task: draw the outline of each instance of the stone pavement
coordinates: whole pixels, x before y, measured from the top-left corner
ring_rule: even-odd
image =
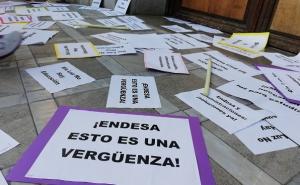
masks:
[[[107,32],[116,30],[109,30],[90,28],[73,29],[58,23],[52,28],[61,31],[45,45],[22,46],[13,55],[1,60],[0,67],[0,128],[20,142],[19,146],[0,156],[0,168],[5,175],[43,128],[49,119],[60,105],[74,105],[86,108],[105,108],[111,75],[116,74],[147,75],[155,77],[163,107],[159,109],[121,109],[125,111],[151,112],[163,114],[188,115],[198,116],[202,121],[202,127],[207,148],[217,185],[293,185],[300,184],[300,147],[255,156],[233,135],[229,134],[206,118],[179,100],[174,95],[181,92],[198,89],[204,86],[206,70],[185,60],[191,75],[179,75],[149,70],[144,69],[143,54],[110,57],[106,56],[96,58],[80,59],[56,60],[53,47],[54,43],[90,41],[97,45],[108,44],[103,41],[90,37],[91,34]],[[95,82],[59,92],[59,93],[50,94],[25,72],[25,69],[40,66],[62,62],[67,61],[94,78]],[[147,16],[139,16],[156,31],[141,31],[138,33],[168,33],[159,25],[171,24],[161,17]],[[270,62],[263,58],[252,60],[215,48],[211,47],[203,49],[185,50],[179,51],[183,54],[211,50],[218,50],[225,54],[243,61],[250,66],[253,61],[266,64]],[[96,11],[78,10],[84,17],[91,21],[101,17]],[[212,75],[212,87],[216,87],[226,83],[225,79]],[[241,103],[254,107],[250,102],[236,98]],[[23,183],[9,183],[13,185],[20,185]],[[269,52],[276,49],[268,48]]]

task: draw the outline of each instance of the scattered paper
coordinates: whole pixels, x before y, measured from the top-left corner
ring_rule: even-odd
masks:
[[[32,7],[34,8],[30,7],[22,6],[17,6],[15,9],[16,14],[19,15],[31,15],[42,16],[46,16],[50,14],[50,12],[44,7]]]
[[[1,25],[0,23],[0,35],[3,35],[8,34],[14,31],[21,31],[23,29],[24,25],[22,24],[3,24]]]
[[[210,46],[206,44],[195,39],[179,33],[175,34],[164,34],[160,35],[161,38],[165,40],[166,43],[174,48],[179,49],[188,49],[203,48],[208,47]]]
[[[165,49],[151,48],[136,48],[135,50],[138,52],[145,54],[146,52],[151,51],[155,51],[160,52],[167,53],[171,52],[169,53],[173,53],[173,51],[169,49]]]
[[[124,26],[125,24],[125,23],[121,21],[116,18],[111,18],[107,19],[97,19],[97,21],[104,25],[109,27]]]
[[[24,25],[24,29],[39,29],[43,30],[44,29],[48,29],[56,23],[53,21],[37,21],[39,22],[34,22],[30,23],[25,26]]]
[[[48,91],[51,93],[55,93],[61,91],[65,89],[74,87],[88,83],[89,83],[95,80],[95,79],[89,76],[78,69],[69,63],[68,62],[64,62],[62,63],[61,63],[39,67],[28,69],[25,71],[28,73],[37,81]]]
[[[178,185],[186,184],[189,185],[213,185],[215,184],[200,126],[199,119],[191,117],[184,117],[152,115],[133,113],[130,114],[111,112],[111,110],[88,110],[63,106],[58,109],[53,117],[44,130],[26,152],[10,172],[6,178],[10,181],[17,181],[40,184],[47,184],[58,185],[67,184],[71,185],[80,184],[103,184],[126,185],[163,185],[167,184]]]
[[[116,44],[127,44],[128,42],[128,41],[125,37],[124,35],[118,33],[112,32],[107,32],[109,33],[105,33],[94,35],[91,36],[94,37],[98,39],[102,40],[109,43]]]
[[[22,36],[23,40],[21,44],[21,45],[25,45],[42,44],[46,44],[48,40],[58,33],[58,31],[39,30],[33,29],[27,29],[22,31]]]
[[[210,33],[216,34],[220,34],[224,33],[219,30],[215,29],[205,26],[197,24],[192,24],[192,23],[190,24],[186,24],[189,26],[193,28],[194,30],[199,31]]]
[[[94,10],[102,13],[102,11],[111,11],[111,9],[105,8],[94,7],[88,6],[83,6],[78,9],[89,10]]]
[[[54,45],[56,53],[57,58],[80,58],[93,57],[100,56],[100,55],[96,48],[93,44],[89,42],[84,42],[86,43],[64,43],[56,44]]]
[[[119,12],[123,14],[124,16],[126,13],[128,8],[131,1],[132,0],[118,0],[115,6],[114,10],[115,12]]]
[[[99,11],[106,16],[118,16],[125,15],[123,13],[115,11],[109,10],[111,11],[104,10],[103,11]]]
[[[91,7],[98,8],[100,7],[102,0],[93,0],[91,4]]]
[[[122,21],[127,23],[140,22],[145,22],[143,20],[135,16],[121,16],[117,18],[121,20],[122,20]]]
[[[2,24],[20,23],[27,23],[32,22],[32,20],[30,16],[21,16],[10,14],[2,14],[4,15],[0,15],[0,20]]]
[[[161,106],[160,100],[155,81],[154,77],[130,76],[126,76],[112,75],[111,81],[109,90],[107,103],[106,107],[123,108],[160,108]]]
[[[53,6],[49,6],[51,7],[47,7],[47,10],[53,12],[68,12],[69,10],[70,9],[64,6],[58,6],[60,7]]]
[[[126,38],[127,42],[135,48],[154,48],[167,49],[171,49],[171,47],[165,43],[165,41],[158,35],[154,33],[152,34],[120,34],[121,36]]]
[[[208,43],[213,43],[213,37],[207,36],[209,35],[201,34],[186,34],[189,36],[196,39],[197,40],[202,41]]]
[[[3,185],[8,185],[8,184],[5,179],[1,171],[0,172],[0,184]]]
[[[89,24],[90,23],[80,20],[70,20],[66,21],[58,21],[61,23],[65,25],[76,29],[77,28],[79,28],[84,27],[84,26]]]
[[[209,97],[202,94],[204,89],[199,89],[201,90],[196,90],[177,94],[176,96],[181,100],[194,109],[231,134],[246,128],[267,117],[275,115],[273,113],[263,110],[254,110],[228,97],[213,89],[210,89]]]
[[[8,1],[3,1],[5,2],[0,2],[0,7],[15,6],[24,5],[28,4],[26,2],[22,2]]]
[[[285,149],[290,148],[298,146],[293,142],[285,135],[283,134],[279,131],[273,126],[269,123],[267,121],[274,119],[276,119],[276,116],[272,116],[249,127],[234,134],[243,142],[255,155],[256,155]]]
[[[226,38],[217,36],[214,36],[213,42],[213,46],[229,51],[237,54],[251,58],[256,58],[262,56],[262,53],[260,52],[250,52],[246,50],[240,49],[242,48],[233,47],[227,46],[229,45],[220,44],[220,41],[225,40],[226,40]]]
[[[181,24],[189,24],[192,22],[182,20],[175,18],[167,17],[163,17],[166,19],[171,22],[173,22]]]
[[[85,19],[77,12],[56,12],[52,14],[51,15],[52,19],[58,21],[68,20],[72,20]]]
[[[287,70],[279,69],[272,67],[263,66],[257,65],[258,68],[264,75],[268,80],[280,93],[286,100],[292,103],[295,103],[300,105],[300,72],[296,72]]]
[[[19,143],[11,137],[1,130],[0,131],[0,155],[10,150],[18,145],[19,145]]]
[[[274,126],[279,130],[286,135],[296,143],[300,144],[300,137],[299,132],[300,126],[299,122],[300,118],[300,105],[290,103],[285,100],[276,90],[272,85],[266,82],[252,78],[248,77],[249,78],[241,78],[237,80],[218,87],[218,89],[224,92],[237,97],[248,100],[252,102],[259,107],[266,110],[272,111],[278,118],[270,121],[270,124]]]
[[[187,29],[183,27],[176,25],[169,25],[165,26],[160,26],[166,29],[170,30],[177,33],[182,33],[193,32],[193,30]]]
[[[144,53],[144,56],[145,68],[149,68],[167,72],[175,73],[188,74],[190,74],[189,73],[184,62],[180,53],[170,53],[172,52],[167,53],[158,51],[149,51]]]
[[[215,74],[224,79],[230,81],[237,79],[244,76],[254,76],[259,75],[262,73],[261,72],[253,67],[248,66],[240,61],[234,60],[228,57],[217,51],[210,51],[206,52],[196,53],[191,54],[183,55],[183,57],[192,62],[197,64],[201,66],[202,68],[207,69],[209,59],[213,62],[212,69],[212,73]]]
[[[153,29],[142,22],[127,22],[126,24],[126,28],[127,27],[131,30],[138,31],[145,30],[149,30]]]
[[[297,56],[291,57],[289,57],[279,53],[272,53],[264,52],[263,55],[266,58],[271,61],[272,61],[272,65],[284,68],[291,70],[300,72],[300,52]]]
[[[96,48],[100,54],[102,56],[106,55],[107,56],[119,55],[130,54],[136,53],[136,50],[131,46],[127,44],[120,44],[116,45],[100,45],[96,46]]]

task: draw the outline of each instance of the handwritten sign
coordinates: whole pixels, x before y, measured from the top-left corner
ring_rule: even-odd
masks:
[[[132,54],[136,53],[136,50],[131,46],[127,44],[122,44],[124,45],[119,44],[117,45],[100,45],[96,46],[96,48],[101,55],[105,55],[110,56],[117,55]]]
[[[124,16],[126,13],[128,8],[131,1],[132,0],[118,0],[115,6],[114,10],[115,12],[119,12],[123,14]]]
[[[101,4],[102,0],[93,0],[91,4],[91,7],[99,8]]]
[[[109,184],[136,185],[146,184],[157,185],[167,184],[180,185],[184,184],[195,185],[203,184],[208,185],[214,185],[215,183],[213,179],[200,127],[198,118],[133,114],[117,113],[93,110],[86,110],[68,107],[60,107],[43,131],[18,162],[7,178],[13,181],[32,182],[40,184],[49,184],[58,185],[65,183],[72,185]]]
[[[74,87],[94,81],[95,79],[89,76],[78,69],[69,63],[67,62],[62,62],[64,63],[60,63],[46,66],[28,69],[25,71],[29,74],[37,81],[48,91],[52,93],[58,92],[65,89]]]

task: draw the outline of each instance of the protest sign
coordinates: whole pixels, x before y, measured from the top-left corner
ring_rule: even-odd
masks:
[[[115,6],[114,10],[115,12],[119,12],[123,14],[124,16],[126,13],[128,8],[131,1],[132,0],[118,0]]]
[[[201,66],[202,68],[207,69],[207,64],[210,59],[213,63],[212,68],[212,73],[215,74],[224,79],[230,81],[237,79],[244,76],[254,76],[259,75],[262,73],[260,71],[251,66],[251,67],[244,64],[240,61],[234,60],[228,57],[217,51],[209,51],[207,52],[195,53],[184,55],[182,56],[192,62],[197,64]]]
[[[199,89],[201,90],[196,90],[177,94],[176,97],[177,97],[184,102],[209,119],[213,122],[218,125],[231,134],[241,130],[248,127],[265,118],[274,115],[273,113],[268,111],[262,110],[254,110],[228,97],[213,89],[210,89],[209,96],[203,95],[203,89]]]
[[[58,33],[58,31],[39,30],[36,29],[25,29],[21,31],[22,33],[22,40],[23,38],[21,45],[25,45],[42,44],[46,44],[48,40]]]
[[[53,12],[68,12],[69,10],[70,9],[64,6],[60,7],[62,6],[56,7],[58,6],[53,6],[51,7],[47,7],[47,10]]]
[[[206,44],[195,39],[179,33],[175,33],[177,34],[164,34],[158,35],[163,39],[164,39],[166,43],[174,48],[179,49],[190,49],[203,48],[208,47],[210,46]]]
[[[66,21],[59,21],[59,23],[61,23],[65,25],[76,29],[77,28],[86,27],[84,26],[89,24],[89,23],[84,21],[78,20],[68,20]]]
[[[269,121],[271,125],[275,126],[279,130],[286,135],[296,143],[300,144],[300,137],[299,132],[300,126],[299,122],[300,118],[300,105],[291,103],[285,100],[272,85],[266,82],[249,77],[245,78],[241,78],[235,81],[230,82],[217,88],[218,89],[224,92],[237,97],[249,100],[259,107],[263,109],[271,111],[277,115],[277,119],[273,119]]]
[[[111,18],[107,19],[97,19],[97,21],[106,26],[111,27],[120,26],[124,26],[125,24],[125,23],[116,18]]]
[[[291,70],[300,72],[300,52],[298,55],[290,57],[284,55],[279,53],[274,53],[264,52],[263,55],[266,58],[271,61],[272,61],[272,65],[284,68]]]
[[[145,67],[162,71],[174,73],[189,74],[189,73],[184,62],[180,53],[175,53],[160,51],[148,51],[144,52],[144,59]]]
[[[99,8],[101,4],[102,0],[93,0],[91,4],[91,7],[95,8]]]
[[[52,13],[51,16],[53,20],[57,21],[72,20],[80,20],[85,19],[77,12],[54,12],[56,13]]]
[[[177,25],[168,25],[164,26],[160,26],[166,29],[170,30],[177,33],[180,33],[193,32],[193,30],[187,29]]]
[[[209,35],[201,34],[186,34],[189,36],[196,39],[197,40],[202,41],[208,43],[213,43],[213,37],[207,36]]]
[[[155,81],[154,77],[132,76],[125,76],[113,75],[111,79],[110,87],[108,95],[107,107],[128,108],[160,108],[161,106],[160,100]]]
[[[215,34],[221,34],[223,33],[219,30],[215,29],[202,25],[198,24],[188,23],[187,25],[193,28],[194,30],[199,31],[210,33]]]
[[[288,70],[282,69],[276,67],[260,65],[257,65],[257,67],[274,87],[275,87],[282,96],[289,102],[297,104],[300,104],[300,72],[296,72]]]
[[[93,57],[100,56],[100,55],[96,48],[93,44],[89,42],[84,42],[86,43],[67,43],[55,44],[54,46],[56,53],[57,58],[78,58]]]
[[[32,18],[29,16],[24,16],[9,14],[2,14],[4,15],[0,15],[0,20],[2,24],[20,23],[27,23],[32,22]]]
[[[25,71],[27,72],[44,87],[51,93],[53,93],[69,88],[84,84],[89,83],[96,80],[79,70],[69,63],[68,62],[64,62],[62,63],[54,64],[46,66],[28,69]]]
[[[24,29],[40,29],[44,30],[42,29],[47,29],[51,27],[51,26],[55,24],[55,22],[53,21],[36,21],[38,22],[34,22],[27,24],[28,25],[24,26]]]
[[[93,109],[86,110],[77,108],[67,107],[60,107],[48,124],[29,148],[11,171],[7,177],[8,181],[17,181],[41,184],[48,184],[59,185],[63,184],[78,185],[112,184],[119,185],[165,185],[167,184],[178,185],[186,184],[191,185],[215,185],[203,139],[198,118],[190,117],[165,116],[141,114],[116,113],[105,110],[100,111]]]
[[[133,54],[136,53],[136,50],[131,46],[127,44],[120,44],[116,45],[100,45],[96,46],[96,48],[101,55],[101,56],[105,55],[109,56],[116,55]]]
[[[235,134],[247,147],[250,150],[256,155],[285,149],[293,147],[295,147],[298,145],[293,142],[284,134],[283,134],[274,127],[267,121],[271,121],[273,119],[277,119],[276,115],[265,119],[247,128],[236,133]]]

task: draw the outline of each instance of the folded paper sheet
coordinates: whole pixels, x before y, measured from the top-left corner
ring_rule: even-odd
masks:
[[[264,52],[263,55],[266,58],[271,61],[272,61],[272,65],[291,70],[300,72],[300,52],[298,55],[291,57],[289,57],[279,53],[272,53]]]

